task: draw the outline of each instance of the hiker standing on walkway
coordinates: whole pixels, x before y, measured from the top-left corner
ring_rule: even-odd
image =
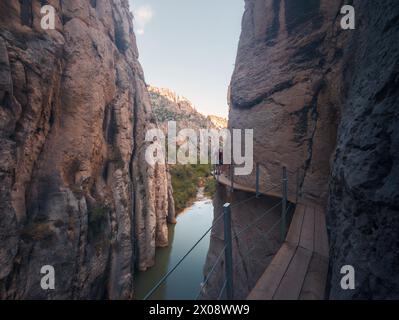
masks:
[[[223,158],[223,150],[221,149],[219,149],[219,174],[224,173]]]

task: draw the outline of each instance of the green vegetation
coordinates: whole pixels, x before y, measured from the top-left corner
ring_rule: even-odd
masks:
[[[215,179],[211,178],[208,178],[205,182],[205,186],[204,190],[206,195],[209,197],[213,197],[216,191],[216,183]]]
[[[173,165],[170,169],[172,180],[173,191],[175,203],[175,208],[177,213],[180,212],[189,205],[192,200],[196,198],[198,186],[204,185],[206,190],[207,195],[211,195],[216,186],[212,187],[213,179],[210,174],[211,170],[211,165]]]
[[[174,113],[175,112],[170,111],[163,107],[154,107],[153,110],[153,112],[159,122],[173,121],[177,121],[181,120],[179,116]]]

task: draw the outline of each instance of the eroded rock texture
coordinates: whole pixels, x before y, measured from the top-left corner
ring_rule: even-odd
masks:
[[[324,205],[329,202],[327,217],[330,236],[331,258],[330,297],[335,298],[397,298],[399,293],[398,272],[399,265],[398,160],[398,70],[399,52],[398,47],[399,3],[393,0],[380,1],[300,0],[246,0],[236,65],[231,84],[229,125],[233,128],[253,128],[255,136],[254,147],[255,162],[261,163],[261,186],[265,189],[281,181],[281,168],[284,164],[291,172],[300,167],[299,183],[304,201],[313,201]],[[356,272],[356,290],[341,290],[339,269],[346,264],[354,265]],[[356,12],[356,30],[342,30],[340,9],[345,4],[352,4]],[[255,185],[254,173],[247,177],[235,177],[242,183]],[[292,172],[289,176],[289,193],[293,200],[295,177]]]
[[[168,245],[166,215],[174,213],[169,204],[170,193],[165,167],[148,167],[144,159],[145,145],[144,140],[145,131],[154,126],[154,122],[135,43],[131,16],[126,0],[98,1],[23,1],[5,0],[0,3],[0,222],[0,298],[132,298],[134,264],[142,270],[153,264],[155,247]],[[56,30],[42,30],[40,26],[40,5],[47,2],[56,8]],[[43,265],[53,265],[56,273],[55,290],[43,291],[40,286],[40,270]]]
[[[354,1],[358,14],[358,26],[345,53],[346,61],[345,72],[345,102],[343,106],[342,119],[339,126],[336,152],[333,159],[328,217],[330,230],[330,241],[332,265],[330,298],[361,299],[399,299],[399,131],[399,41],[399,3],[395,1]],[[342,290],[340,284],[340,268],[347,264],[355,267],[355,290]]]
[[[168,131],[168,122],[175,121],[176,123],[177,134],[180,130],[189,128],[199,132],[199,130],[204,128],[215,129],[216,125],[211,120],[211,118],[204,115],[197,111],[191,101],[184,97],[177,94],[169,89],[150,86],[148,88],[153,112],[157,120],[159,126],[167,137]]]
[[[242,32],[239,45],[235,70],[231,81],[229,125],[234,128],[243,128],[254,129],[254,161],[261,163],[261,187],[265,190],[281,182],[282,166],[286,166],[289,171],[289,195],[294,198],[297,176],[295,172],[300,167],[299,184],[304,196],[314,201],[324,203],[327,198],[327,182],[329,171],[329,159],[335,145],[337,120],[339,114],[340,94],[339,86],[336,82],[343,63],[341,58],[344,40],[339,38],[339,21],[337,17],[341,1],[318,1],[300,0],[296,1],[246,0],[242,27]],[[236,178],[250,185],[255,183],[254,172],[249,176]]]

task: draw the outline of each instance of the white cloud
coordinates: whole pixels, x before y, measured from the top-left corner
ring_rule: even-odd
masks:
[[[144,34],[145,27],[152,19],[154,15],[153,11],[150,5],[143,5],[133,9],[134,21],[134,22],[136,33],[140,35]]]

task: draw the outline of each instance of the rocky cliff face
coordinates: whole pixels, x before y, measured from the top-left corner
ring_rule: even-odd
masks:
[[[228,124],[228,123],[227,119],[222,117],[213,115],[209,115],[207,118],[212,122],[215,127],[220,129],[227,128]]]
[[[133,273],[135,263],[142,270],[154,263],[155,246],[167,246],[167,217],[174,219],[165,167],[148,167],[144,159],[145,144],[144,139],[145,131],[155,125],[141,67],[140,68],[131,17],[126,0],[98,1],[21,1],[5,0],[0,3],[0,210],[0,298],[131,298],[133,291]],[[42,30],[40,26],[40,4],[51,4],[56,10],[56,30]],[[40,286],[40,270],[43,265],[52,265],[55,269],[55,290],[43,291]]]
[[[167,131],[168,121],[176,121],[177,129],[178,130],[189,128],[197,131],[206,128],[212,129],[221,128],[223,125],[223,118],[212,116],[206,116],[197,111],[192,102],[185,98],[168,89],[149,86],[148,88],[153,111],[159,125],[163,129],[166,134]]]
[[[230,104],[229,125],[233,128],[254,128],[254,162],[262,163],[261,172],[262,180],[277,184],[281,182],[282,166],[286,166],[289,171],[289,191],[291,195],[295,192],[296,178],[295,171],[300,168],[300,186],[304,196],[314,201],[325,203],[327,198],[327,185],[329,170],[329,161],[335,145],[340,101],[340,92],[337,81],[342,67],[342,54],[344,39],[339,38],[339,19],[337,19],[341,1],[317,1],[300,0],[296,1],[246,0],[242,28],[235,68],[230,87]],[[254,185],[254,173],[250,176],[237,178],[247,184]],[[261,185],[266,189],[271,185]]]
[[[331,298],[358,299],[399,299],[399,123],[399,44],[397,40],[399,33],[399,3],[395,1],[355,1],[359,24],[345,53],[346,71],[342,80],[345,84],[345,100],[342,106],[342,115],[339,127],[336,151],[332,159],[332,171],[330,185],[328,219],[330,231],[331,273]],[[342,290],[340,284],[341,275],[340,270],[343,265],[352,265],[355,270],[355,290]]]
[[[399,52],[397,43],[399,8],[397,1],[350,1],[356,11],[356,30],[342,30],[340,10],[346,1],[314,0],[246,0],[236,65],[231,84],[229,125],[233,128],[255,128],[254,159],[264,165],[262,180],[276,184],[281,181],[281,168],[284,164],[292,172],[301,167],[299,181],[304,200],[325,204],[329,201],[327,214],[331,251],[331,298],[398,298],[399,217],[398,212],[398,91],[398,70]],[[345,264],[353,265],[356,272],[356,290],[342,290],[340,284],[340,268]],[[254,184],[255,180],[254,175],[235,178],[246,184]],[[291,172],[288,180],[295,183],[295,178]],[[290,186],[290,195],[296,190]]]

